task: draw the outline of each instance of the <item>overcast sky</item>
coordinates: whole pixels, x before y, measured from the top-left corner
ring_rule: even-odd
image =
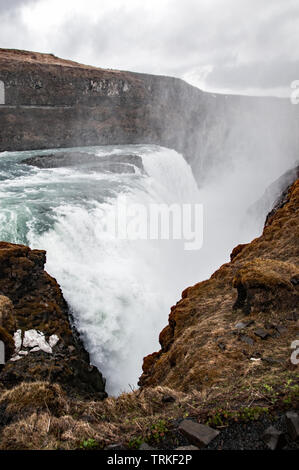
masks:
[[[0,47],[22,49],[53,53],[58,56],[101,67],[177,76],[205,90],[212,91],[251,94],[289,95],[290,83],[299,78],[299,0],[84,0],[0,0]]]

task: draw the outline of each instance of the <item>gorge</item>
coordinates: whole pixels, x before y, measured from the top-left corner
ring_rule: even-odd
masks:
[[[100,69],[57,58],[53,55],[24,51],[0,49],[0,80],[4,86],[5,103],[1,105],[0,124],[1,130],[0,151],[19,150],[116,144],[154,144],[174,149],[183,155],[192,167],[196,180],[202,180],[207,170],[220,162],[225,166],[230,165],[233,159],[241,155],[249,159],[252,153],[260,157],[266,153],[271,153],[275,161],[280,152],[285,154],[285,160],[296,153],[298,146],[298,110],[288,99],[262,98],[206,93],[176,78]]]
[[[45,351],[31,352],[26,346],[24,357],[15,362],[8,361],[0,375],[3,392],[0,426],[3,448],[7,448],[19,421],[29,426],[23,437],[17,435],[15,445],[26,448],[25,437],[35,413],[41,418],[34,437],[33,448],[48,447],[77,448],[84,433],[97,441],[100,448],[119,440],[126,446],[133,442],[140,427],[143,442],[156,421],[181,418],[186,413],[201,422],[214,424],[215,415],[225,408],[234,413],[249,405],[258,407],[258,419],[265,407],[271,412],[285,411],[287,399],[293,408],[298,400],[296,367],[289,362],[290,345],[298,333],[298,177],[299,111],[289,100],[212,94],[203,92],[179,79],[95,68],[60,59],[52,55],[0,49],[0,80],[4,85],[3,102],[0,106],[0,198],[0,250],[1,262],[0,293],[10,313],[9,328],[2,324],[0,329],[13,357],[13,334],[18,330],[44,332],[48,344],[52,335],[60,337],[51,360]],[[186,252],[181,241],[115,240],[109,232],[103,231],[102,218],[111,213],[124,198],[131,204],[204,204],[204,243],[200,251]],[[47,389],[48,381],[52,387],[45,405],[41,398],[36,411],[32,408],[34,400]],[[277,406],[268,406],[273,392],[262,390],[264,382],[277,394]],[[61,286],[66,303],[55,280],[44,271],[45,255],[42,249],[47,251],[46,269]],[[122,423],[122,411],[139,422]],[[53,423],[46,433],[44,421],[49,414]],[[10,410],[14,401],[20,407],[13,418]],[[24,405],[18,397],[24,392],[28,398]],[[74,330],[71,334],[68,315]]]

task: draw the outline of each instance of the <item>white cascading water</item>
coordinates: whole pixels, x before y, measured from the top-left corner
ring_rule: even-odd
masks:
[[[182,284],[182,272],[171,274],[179,267],[176,251],[182,249],[182,242],[120,240],[102,230],[101,220],[104,212],[112,212],[123,192],[116,197],[102,203],[95,203],[92,209],[70,205],[64,205],[55,209],[58,219],[53,229],[36,238],[35,233],[30,233],[30,246],[43,247],[47,250],[47,270],[58,279],[62,287],[64,295],[72,309],[77,326],[83,337],[93,363],[98,366],[107,378],[107,388],[109,393],[118,393],[136,385],[141,372],[142,358],[158,348],[158,333],[165,326],[170,306],[178,298]],[[199,199],[198,189],[190,168],[182,157],[174,151],[166,149],[160,149],[143,155],[143,164],[148,177],[144,177],[130,189],[126,188],[127,204],[141,203],[147,206],[151,203],[191,202]]]
[[[228,260],[232,248],[238,243],[246,242],[259,234],[261,228],[253,213],[250,219],[245,218],[247,208],[262,195],[267,185],[292,165],[290,161],[269,164],[266,156],[264,162],[245,162],[240,160],[220,175],[206,175],[204,188],[199,189],[194,179],[191,169],[182,156],[175,151],[155,146],[120,146],[116,148],[99,147],[86,149],[100,156],[117,153],[141,155],[146,174],[138,172],[134,175],[87,172],[84,168],[38,169],[22,165],[21,160],[38,152],[19,152],[2,154],[0,198],[0,239],[15,242],[29,243],[31,247],[47,250],[47,271],[57,279],[72,310],[77,327],[81,334],[92,361],[107,378],[107,391],[115,395],[136,385],[141,371],[142,357],[158,349],[158,334],[166,324],[170,308],[180,297],[181,291],[186,287],[207,278],[215,269]],[[146,207],[153,203],[202,203],[204,208],[204,242],[201,250],[185,251],[183,241],[149,240],[120,240],[102,228],[103,215],[111,213],[125,194],[127,204],[142,204]],[[262,168],[268,168],[267,172],[256,172],[257,164]]]

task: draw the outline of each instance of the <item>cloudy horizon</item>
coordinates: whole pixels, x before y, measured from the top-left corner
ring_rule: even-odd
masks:
[[[153,0],[141,3],[136,0],[110,0],[109,4],[102,1],[88,0],[84,3],[78,0],[10,0],[0,0],[0,47],[29,50],[54,54],[60,57],[99,67],[174,76],[179,77],[206,91],[260,95],[289,96],[291,82],[299,79],[299,49],[297,45],[299,26],[299,4],[297,0],[186,0],[182,3],[178,0]]]

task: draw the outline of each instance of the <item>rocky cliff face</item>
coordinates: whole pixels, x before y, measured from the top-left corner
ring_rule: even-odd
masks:
[[[181,438],[176,431],[178,421],[187,415],[198,421],[220,427],[239,419],[251,422],[270,412],[279,412],[286,407],[298,408],[298,366],[290,361],[292,343],[299,335],[298,293],[298,235],[299,179],[284,191],[267,220],[262,236],[247,245],[240,245],[233,250],[230,263],[225,264],[209,279],[185,290],[180,301],[170,309],[169,323],[160,334],[161,350],[145,358],[139,391],[105,400],[105,382],[100,373],[89,364],[89,358],[75,330],[70,327],[69,311],[57,282],[44,271],[45,252],[0,241],[0,339],[5,345],[6,362],[0,371],[0,449],[77,449],[86,444],[100,448],[120,441],[130,449],[144,440],[163,447],[165,435],[171,435],[167,447],[173,448]],[[232,152],[250,155],[254,152],[295,152],[297,148],[298,125],[297,108],[281,100],[228,97],[204,93],[177,79],[98,69],[62,60],[50,55],[1,49],[0,54],[0,79],[5,83],[5,104],[0,105],[0,151],[119,143],[158,143],[181,151],[192,165],[194,173],[201,177],[216,157],[221,157],[224,165],[229,164]],[[248,444],[249,431],[241,446]],[[56,164],[50,157],[47,166]]]
[[[207,168],[212,166],[215,159],[221,159],[224,165],[229,165],[233,154],[249,155],[265,152],[283,152],[290,154],[298,149],[299,122],[297,108],[287,100],[218,95],[203,92],[179,79],[95,68],[60,59],[52,55],[21,51],[0,49],[0,79],[5,85],[5,104],[0,105],[0,151],[82,146],[103,144],[152,143],[172,148],[182,153],[191,164],[196,176],[202,176]]]
[[[86,397],[91,395],[100,399],[105,397],[105,381],[96,368],[90,365],[89,356],[84,348],[76,331],[70,324],[68,308],[59,286],[56,281],[43,270],[46,259],[46,252],[39,250],[32,250],[22,245],[15,245],[0,241],[0,339],[5,345],[5,363],[0,373],[0,383],[8,389],[22,382],[34,382],[44,380],[61,384],[62,388],[72,395]]]
[[[282,377],[289,373],[297,380],[296,366],[290,362],[292,342],[298,338],[299,330],[299,314],[298,310],[299,294],[299,227],[299,179],[283,193],[268,217],[262,236],[245,245],[236,246],[231,255],[231,262],[224,265],[209,279],[185,290],[180,301],[170,309],[169,322],[160,335],[161,350],[146,357],[143,364],[143,374],[140,379],[140,386],[162,385],[186,392],[196,389],[206,393],[214,387],[222,390],[223,396],[230,390],[239,391],[248,384],[252,386],[269,380],[273,384],[275,380],[282,381]]]

